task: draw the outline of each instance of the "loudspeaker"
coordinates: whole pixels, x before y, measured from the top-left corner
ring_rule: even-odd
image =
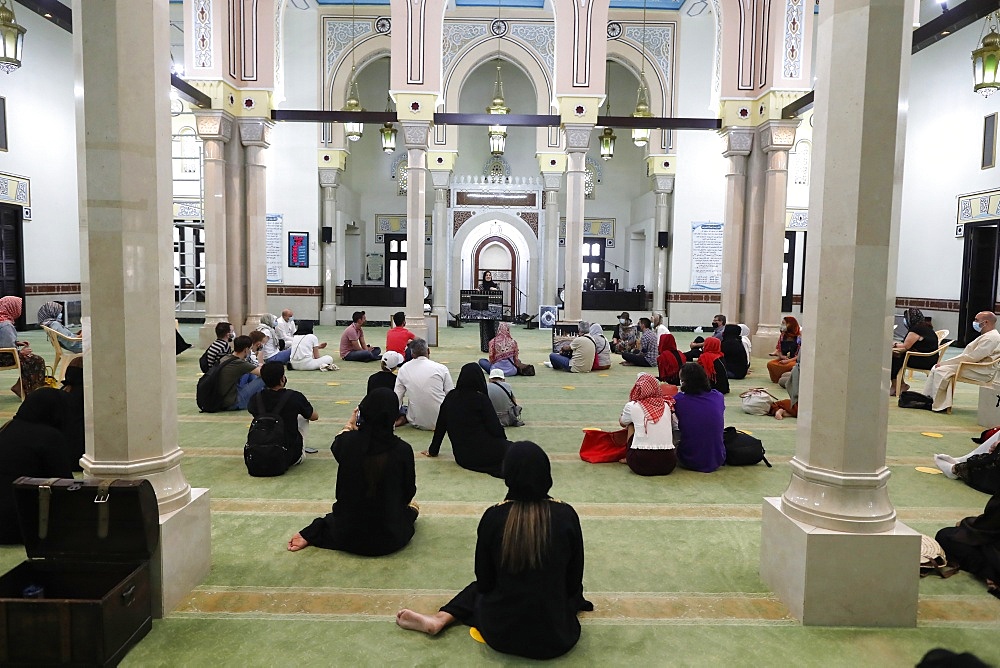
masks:
[[[333,228],[329,226],[323,226],[321,229],[321,236],[322,242],[327,243],[333,243]]]
[[[658,232],[657,245],[658,248],[669,248],[669,232],[663,231],[665,232]]]

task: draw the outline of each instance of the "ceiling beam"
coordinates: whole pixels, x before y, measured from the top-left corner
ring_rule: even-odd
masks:
[[[57,0],[14,0],[19,4],[27,8],[53,23],[68,32],[72,33],[72,9]]]

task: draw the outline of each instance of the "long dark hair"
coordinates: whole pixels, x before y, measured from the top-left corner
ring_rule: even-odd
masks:
[[[547,455],[537,444],[527,441],[512,443],[506,454],[503,465],[504,480],[508,488],[507,501],[511,506],[505,522],[501,546],[501,564],[508,572],[517,573],[541,568],[548,552],[551,524],[551,500],[547,493],[551,487],[551,468]]]
[[[696,395],[709,392],[712,388],[707,374],[704,368],[698,362],[687,362],[681,367],[679,375],[680,379],[680,391],[689,395]]]

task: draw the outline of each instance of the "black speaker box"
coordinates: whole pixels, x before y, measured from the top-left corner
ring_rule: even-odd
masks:
[[[658,248],[669,248],[669,232],[663,232],[658,232],[657,245]]]
[[[333,228],[329,226],[323,226],[321,229],[321,236],[322,242],[327,243],[333,243]]]

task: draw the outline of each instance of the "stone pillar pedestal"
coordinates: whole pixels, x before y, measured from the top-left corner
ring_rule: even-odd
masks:
[[[244,259],[246,268],[245,302],[247,309],[242,329],[244,334],[254,330],[260,323],[260,318],[267,310],[266,239],[266,166],[264,162],[263,152],[269,145],[269,135],[274,123],[262,118],[240,118],[239,123],[240,135],[245,151],[246,170],[245,187],[246,206],[245,215],[246,254]]]
[[[580,320],[582,316],[582,259],[583,225],[585,213],[585,193],[586,157],[593,126],[588,124],[564,124],[564,130],[566,139],[567,165],[566,239],[564,276],[566,289],[563,319],[569,321]]]
[[[233,124],[232,116],[226,112],[215,110],[195,111],[197,130],[203,142],[203,170],[204,190],[203,215],[205,238],[205,272],[206,276],[205,321],[199,332],[199,348],[207,348],[215,339],[215,324],[229,321],[227,309],[226,263],[226,178],[225,145],[232,138]]]
[[[790,463],[791,480],[780,500],[767,500],[763,509],[761,576],[807,624],[915,626],[920,538],[898,522],[887,488],[890,472],[885,464],[888,409],[886,398],[895,294],[905,122],[899,111],[909,77],[913,0],[835,3],[819,15],[816,103],[807,280],[796,451]],[[823,371],[823,384],[815,383],[817,369]],[[837,321],[837,328],[819,325]]]
[[[751,128],[731,127],[722,131],[727,143],[723,156],[729,159],[729,168],[726,176],[727,180],[724,220],[724,231],[721,300],[720,313],[725,314],[729,322],[739,323],[744,321],[741,287],[744,264],[743,252],[744,222],[746,207],[747,157],[750,153],[753,145],[754,132]]]
[[[402,123],[407,150],[408,178],[407,201],[407,269],[406,312],[407,326],[417,337],[427,339],[427,327],[424,321],[423,305],[424,269],[425,265],[426,197],[427,174],[426,159],[430,123],[426,121],[403,121]]]
[[[338,252],[342,253],[343,231],[338,234],[337,197],[341,171],[336,169],[319,169],[319,180],[322,194],[321,211],[321,226],[333,230],[333,242],[322,244],[322,281],[323,293],[319,324],[328,326],[336,324],[336,288],[338,284]]]
[[[207,490],[192,491],[179,466],[183,455],[177,444],[177,422],[172,243],[172,199],[168,71],[169,21],[167,2],[139,3],[117,0],[96,3],[79,0],[73,6],[77,87],[85,93],[77,97],[77,144],[81,239],[81,278],[84,338],[92,343],[84,370],[87,451],[81,460],[87,477],[148,479],[155,490],[162,527],[170,522],[171,530],[161,532],[160,547],[151,567],[163,575],[153,594],[153,610],[160,617],[209,572],[211,535]]]

